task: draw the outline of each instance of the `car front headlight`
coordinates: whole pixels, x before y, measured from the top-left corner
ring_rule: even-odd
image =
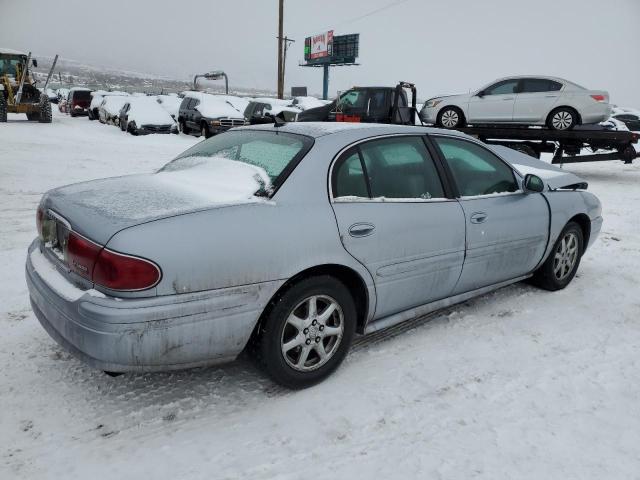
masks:
[[[211,123],[212,126],[218,126],[222,123],[218,120],[212,120]]]
[[[441,103],[442,103],[442,100],[440,99],[431,99],[433,100],[429,100],[425,103],[425,107],[428,108],[434,108]]]

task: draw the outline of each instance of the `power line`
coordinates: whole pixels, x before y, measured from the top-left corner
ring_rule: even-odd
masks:
[[[411,0],[396,0],[396,1],[389,3],[371,11],[361,15],[334,24],[330,27],[321,28],[317,28],[309,31],[322,31],[337,27],[346,25],[368,17],[374,15],[383,11],[400,5]]]

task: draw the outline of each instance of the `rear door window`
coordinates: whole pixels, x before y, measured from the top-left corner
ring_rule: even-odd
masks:
[[[460,195],[464,197],[516,192],[518,188],[513,171],[507,164],[487,149],[469,141],[446,137],[432,136],[440,149],[450,169],[458,188]]]
[[[359,146],[362,155],[369,182],[372,198],[411,199],[428,199],[445,197],[442,184],[433,161],[421,137],[396,137],[367,142]]]
[[[336,163],[334,168],[332,182],[332,189],[334,198],[347,197],[352,197],[369,198],[368,188],[360,156],[357,148],[352,148],[344,154],[341,157]]]
[[[527,78],[522,80],[522,93],[533,93],[544,92],[557,91],[561,89],[562,85],[558,82],[546,79]]]

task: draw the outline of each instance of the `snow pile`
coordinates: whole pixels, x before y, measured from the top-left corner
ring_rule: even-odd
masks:
[[[129,122],[135,122],[138,127],[146,125],[173,125],[175,122],[169,113],[159,104],[155,98],[151,97],[135,97],[129,99],[130,108],[127,114]]]
[[[264,200],[256,198],[254,194],[260,189],[267,190],[270,185],[270,179],[265,170],[260,167],[222,157],[193,157],[182,158],[170,164],[156,174],[161,181],[169,189],[174,191],[183,190],[185,195],[196,196],[216,204],[226,204],[249,200]]]

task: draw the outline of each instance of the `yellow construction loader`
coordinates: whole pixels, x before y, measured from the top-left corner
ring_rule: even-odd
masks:
[[[31,58],[31,53],[27,54],[12,50],[0,49],[0,122],[7,122],[7,113],[23,113],[27,115],[28,120],[37,121],[41,123],[51,123],[52,119],[51,103],[45,91],[57,60],[57,54],[42,92],[36,86],[36,81],[30,70],[31,65],[37,68],[37,61]]]

